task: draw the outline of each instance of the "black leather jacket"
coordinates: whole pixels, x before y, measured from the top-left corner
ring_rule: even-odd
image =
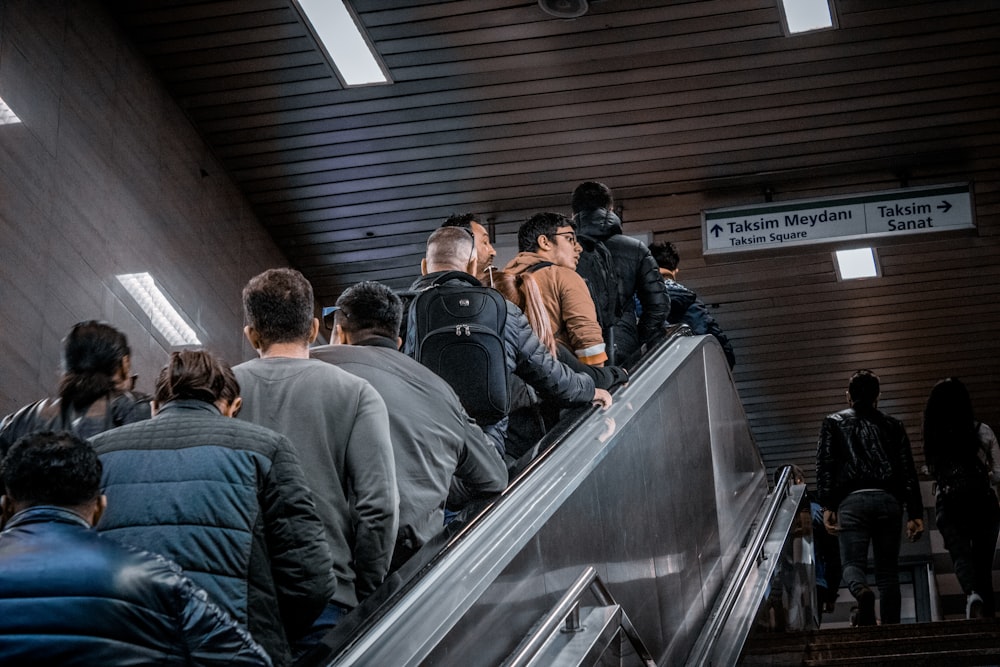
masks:
[[[635,354],[641,345],[651,343],[661,336],[670,310],[670,298],[665,288],[656,263],[646,245],[640,241],[623,234],[620,218],[613,212],[601,208],[577,213],[574,217],[578,234],[602,241],[612,256],[619,281],[619,303],[623,308],[622,314],[615,326],[615,344],[621,349],[623,359]],[[638,298],[642,312],[637,322],[633,294]]]
[[[24,407],[0,421],[0,459],[18,439],[30,433],[41,431],[71,431],[80,438],[87,439],[97,434],[128,423],[149,419],[151,415],[150,396],[123,390],[95,400],[83,413],[78,413],[71,408],[64,410],[60,398],[46,398]]]
[[[36,505],[13,516],[0,535],[0,663],[6,667],[45,665],[99,665],[106,667],[133,665],[193,666],[202,665],[271,666],[271,660],[243,629],[206,598],[207,594],[182,574],[178,566],[159,556],[127,548],[94,532],[80,516],[63,508]]]
[[[905,506],[909,519],[920,519],[923,515],[923,505],[909,440],[902,422],[875,409],[863,410],[849,408],[828,416],[823,420],[817,451],[817,481],[819,501],[827,509],[835,511],[842,499],[852,492],[864,489],[882,489],[891,493]]]

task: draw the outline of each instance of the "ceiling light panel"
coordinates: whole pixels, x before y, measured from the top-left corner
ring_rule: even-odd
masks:
[[[312,29],[317,39],[325,50],[343,84],[347,87],[390,83],[385,69],[355,15],[343,0],[296,0],[300,12]]]
[[[835,27],[835,15],[828,0],[779,0],[782,13],[784,26],[788,34],[792,34],[829,29]]]

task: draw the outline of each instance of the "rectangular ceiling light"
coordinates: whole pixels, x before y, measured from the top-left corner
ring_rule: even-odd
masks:
[[[834,252],[835,263],[838,279],[842,281],[847,280],[876,277],[880,275],[877,259],[873,248],[867,247],[858,249],[840,250]]]
[[[151,323],[163,336],[171,346],[200,345],[201,343],[194,331],[156,285],[152,276],[148,273],[116,275],[116,277],[150,319]]]
[[[296,0],[301,12],[314,31],[315,35],[327,53],[342,81],[346,87],[390,83],[389,78],[370,42],[363,32],[359,22],[344,0]]]
[[[792,34],[827,29],[834,27],[834,16],[829,0],[780,0],[784,24],[788,34]]]
[[[4,101],[0,98],[0,125],[12,124],[21,122],[19,118],[16,115]]]

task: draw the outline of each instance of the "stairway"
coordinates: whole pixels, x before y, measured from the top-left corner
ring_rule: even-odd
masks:
[[[748,639],[739,663],[745,667],[782,666],[873,665],[892,665],[948,667],[963,665],[1000,665],[1000,619],[978,619],[854,628],[843,628],[792,633],[755,634]]]

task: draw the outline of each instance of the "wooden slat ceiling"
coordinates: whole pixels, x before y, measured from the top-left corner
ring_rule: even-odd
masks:
[[[353,0],[352,4],[391,73],[393,85],[343,89],[289,0],[109,0],[109,6],[254,206],[257,215],[292,262],[311,279],[323,304],[360,279],[379,279],[399,288],[416,276],[426,235],[451,213],[472,210],[492,219],[496,234],[511,234],[526,214],[543,209],[568,210],[570,192],[578,182],[593,178],[612,184],[620,201],[636,200],[652,232],[678,226],[667,210],[650,210],[650,203],[726,187],[750,186],[773,174],[791,172],[830,179],[880,162],[892,170],[902,154],[932,161],[997,133],[997,38],[1000,19],[993,3],[966,1],[839,0],[839,29],[785,38],[775,0],[592,0],[590,14],[570,22],[545,15],[534,0]],[[962,114],[962,123],[948,124],[953,114]]]

